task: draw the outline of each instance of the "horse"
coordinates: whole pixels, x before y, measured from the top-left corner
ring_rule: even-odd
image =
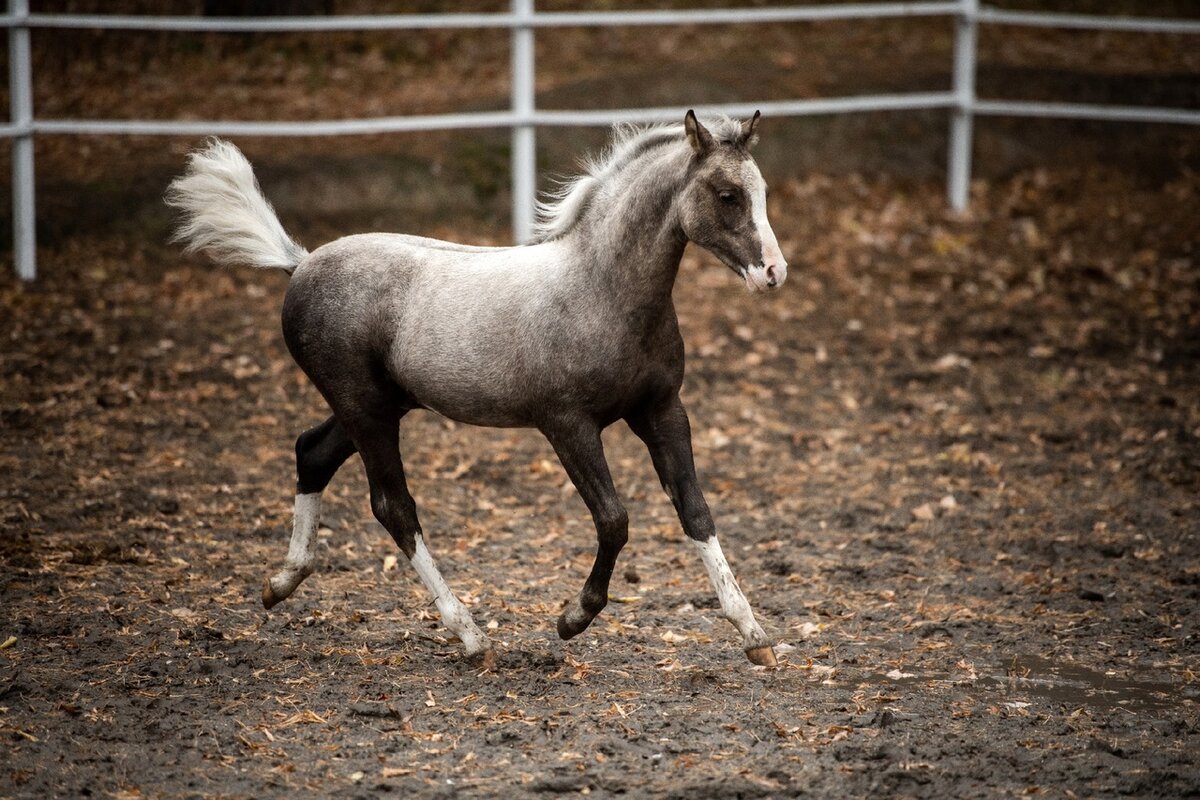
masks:
[[[287,234],[260,188],[249,162],[234,145],[215,138],[190,155],[184,174],[171,183],[165,201],[181,214],[174,238],[189,252],[204,251],[217,262],[283,270],[291,274],[282,308],[282,330],[289,352],[326,401],[333,414],[296,440],[297,487],[290,543],[283,566],[263,582],[262,603],[268,610],[292,594],[313,569],[322,493],[344,461],[358,452],[368,477],[371,508],[433,597],[444,624],[459,640],[472,662],[494,669],[493,645],[443,578],[430,554],[406,480],[399,445],[399,420],[412,409],[427,409],[459,422],[479,426],[536,428],[547,438],[593,518],[599,546],[584,586],[557,617],[557,634],[565,641],[583,632],[607,604],[610,579],[628,535],[628,515],[613,485],[600,432],[622,419],[643,442],[686,535],[695,544],[720,602],[721,614],[737,628],[750,663],[776,666],[774,643],[760,627],[724,556],[695,469],[688,416],[679,396],[684,372],[684,348],[671,295],[686,244],[693,241],[729,267],[755,293],[782,286],[788,267],[767,217],[765,181],[751,154],[760,118],[700,120],[689,110],[681,124],[617,128],[608,150],[540,204],[532,242],[510,247],[473,246],[411,235],[378,233],[344,236],[309,252]]]

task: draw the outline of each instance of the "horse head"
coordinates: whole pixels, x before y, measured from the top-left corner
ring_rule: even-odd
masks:
[[[768,220],[766,202],[767,188],[761,173],[750,152],[757,139],[758,113],[744,123],[731,121],[718,127],[716,135],[699,122],[693,111],[688,111],[684,123],[685,132],[693,151],[688,180],[681,197],[681,224],[687,238],[712,253],[744,280],[751,291],[764,292],[782,285],[787,277],[787,264]]]

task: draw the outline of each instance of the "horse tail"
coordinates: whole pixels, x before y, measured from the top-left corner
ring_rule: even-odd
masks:
[[[170,184],[165,197],[166,204],[180,211],[181,219],[171,241],[185,243],[185,253],[204,251],[217,262],[228,264],[246,264],[262,268],[279,268],[291,273],[308,252],[285,232],[274,210],[261,191],[250,164],[240,150],[230,143],[212,137],[205,147],[190,154],[185,173]]]

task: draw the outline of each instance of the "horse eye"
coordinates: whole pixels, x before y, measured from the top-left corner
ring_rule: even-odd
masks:
[[[718,192],[718,199],[723,203],[727,205],[732,205],[736,204],[737,200],[735,193],[728,190],[723,190]]]

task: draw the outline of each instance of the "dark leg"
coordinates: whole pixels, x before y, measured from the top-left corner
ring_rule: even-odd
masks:
[[[339,468],[357,449],[336,416],[331,416],[325,422],[301,434],[296,443],[297,477],[297,494],[319,493],[323,491]]]
[[[772,643],[756,620],[720,548],[711,515],[696,476],[691,443],[690,427],[685,410],[677,396],[661,407],[644,410],[628,418],[629,426],[646,444],[661,482],[676,509],[686,535],[696,543],[707,571],[720,600],[722,614],[741,632],[747,657],[755,664],[773,666],[776,662]]]
[[[296,443],[297,485],[292,536],[283,569],[264,581],[262,596],[263,605],[268,609],[292,594],[299,585],[313,570],[315,562],[315,546],[320,514],[321,494],[339,468],[357,449],[335,416],[331,416],[323,423],[301,434]]]
[[[591,513],[597,530],[598,548],[593,567],[581,592],[567,607],[558,619],[557,630],[560,637],[567,640],[582,632],[607,604],[609,584],[616,560],[628,537],[628,516],[616,492],[604,455],[599,428],[590,421],[581,420],[542,429]]]
[[[477,627],[467,609],[448,587],[425,546],[414,500],[408,490],[399,448],[398,424],[401,413],[394,412],[377,415],[354,417],[346,420],[346,428],[357,445],[365,467],[370,488],[372,509],[376,517],[394,539],[434,598],[445,625],[462,641],[468,656],[481,658],[486,668],[494,665],[490,641]]]

